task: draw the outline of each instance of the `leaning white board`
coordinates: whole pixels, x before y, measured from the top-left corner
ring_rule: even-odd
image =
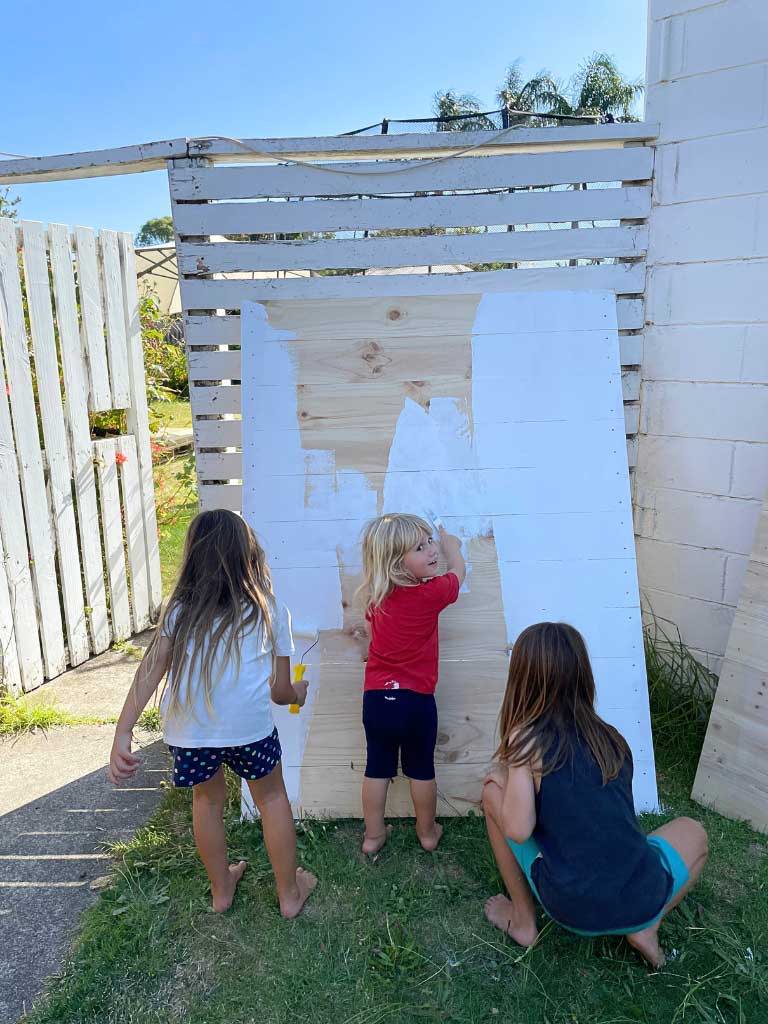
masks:
[[[341,575],[360,564],[359,535],[365,520],[384,511],[436,511],[469,550],[477,538],[494,538],[507,643],[512,643],[525,625],[546,619],[571,622],[585,635],[595,671],[599,713],[618,728],[631,744],[635,765],[634,801],[638,810],[656,809],[657,800],[625,442],[615,296],[607,291],[478,295],[472,308],[470,400],[443,393],[427,402],[414,401],[404,389],[383,474],[338,462],[335,449],[304,446],[299,410],[301,330],[285,330],[291,322],[311,324],[311,304],[322,314],[322,302],[306,303],[300,316],[285,310],[285,303],[242,305],[243,513],[265,545],[279,595],[303,628],[338,632],[344,621]],[[276,708],[276,719],[284,750],[284,771],[291,801],[306,809],[302,791],[302,760],[312,726],[316,690],[311,687],[308,705],[298,717]],[[374,410],[369,399],[360,409],[359,434],[364,445],[367,418]],[[348,301],[363,325],[370,298]],[[435,345],[436,330],[420,324],[426,350]],[[350,406],[344,431],[355,431],[355,406]],[[473,591],[472,564],[463,591]],[[298,655],[305,638],[297,637]]]

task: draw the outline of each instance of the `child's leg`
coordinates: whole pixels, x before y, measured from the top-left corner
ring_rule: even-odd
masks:
[[[385,822],[385,813],[386,801],[390,778],[374,778],[366,776],[363,781],[362,790],[362,802],[365,825],[365,833],[361,852],[370,855],[377,853],[384,845],[387,839],[388,832]]]
[[[422,847],[429,852],[435,850],[439,843],[443,832],[442,826],[436,822],[437,790],[435,779],[423,780],[410,778],[409,783],[416,819],[416,833]]]
[[[193,828],[197,848],[211,883],[213,910],[219,913],[226,911],[231,905],[236,887],[246,867],[246,861],[241,861],[232,865],[228,865],[226,838],[223,815],[226,801],[226,785],[223,767],[208,780],[193,786]]]
[[[281,914],[286,918],[297,917],[317,883],[317,877],[296,865],[296,834],[292,812],[285,788],[280,763],[270,773],[257,780],[246,779],[252,797],[261,817],[265,844],[274,875]]]
[[[496,863],[510,899],[500,894],[489,899],[485,905],[485,914],[489,921],[521,945],[530,946],[535,942],[538,936],[534,901],[529,885],[506,840],[501,825],[502,790],[495,782],[489,782],[484,786],[482,800],[488,834]]]
[[[667,823],[650,834],[662,837],[674,848],[684,861],[688,870],[689,878],[665,907],[659,920],[647,929],[627,935],[627,941],[654,967],[663,966],[665,958],[658,941],[658,932],[662,920],[674,907],[678,905],[698,880],[708,857],[708,844],[706,832],[700,823],[688,817],[681,817]]]

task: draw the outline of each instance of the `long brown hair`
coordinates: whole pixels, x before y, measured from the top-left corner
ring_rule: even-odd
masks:
[[[248,524],[239,516],[228,510],[217,509],[201,513],[192,520],[187,532],[181,571],[148,654],[149,655],[165,624],[171,622],[172,656],[166,684],[169,712],[190,709],[201,686],[206,706],[211,711],[211,692],[217,680],[212,676],[215,662],[221,654],[221,665],[232,659],[240,667],[240,641],[243,635],[261,625],[265,646],[272,649],[272,684],[275,674],[274,633],[273,629],[274,597],[270,573],[265,554]],[[186,676],[188,680],[184,702],[180,696],[181,684]],[[195,686],[193,676],[196,670],[200,679]]]
[[[557,770],[572,756],[576,733],[588,747],[600,768],[604,784],[617,777],[629,752],[627,743],[618,731],[599,717],[594,709],[595,685],[586,645],[582,636],[572,625],[559,622],[543,622],[527,627],[517,638],[511,653],[507,685],[500,716],[500,743],[495,756],[510,766],[529,764],[534,756],[542,759],[542,775]]]

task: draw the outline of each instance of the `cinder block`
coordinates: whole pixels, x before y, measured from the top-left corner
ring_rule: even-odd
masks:
[[[674,266],[663,265],[650,267],[647,286],[646,316],[649,323],[655,325],[677,325],[731,323],[760,323],[768,321],[768,259],[751,259],[710,263],[697,263]]]
[[[638,562],[638,572],[640,587],[718,602],[723,601],[724,581],[727,556],[724,552],[638,537],[636,543]]]
[[[635,490],[635,533],[639,536],[690,545],[723,550],[728,553],[749,555],[759,514],[762,507],[762,501],[687,492],[647,486],[638,480]]]
[[[734,196],[766,192],[766,180],[764,169],[768,153],[768,127],[759,127],[753,130],[709,137],[660,146],[657,150],[655,165],[656,177],[654,190],[656,203],[667,204],[722,196],[724,192]]]
[[[687,203],[654,207],[651,215],[648,260],[654,264],[731,259],[736,260],[759,256],[768,257],[768,194],[763,196],[742,196],[700,200]]]
[[[731,491],[731,470],[733,442],[706,439],[674,437],[664,437],[640,434],[639,439],[636,479],[639,485],[655,486],[727,496]]]
[[[724,654],[736,608],[722,604],[703,601],[695,598],[666,593],[649,588],[643,592],[645,607],[650,610],[664,628],[669,632],[669,624],[674,624],[680,632],[681,638],[686,645],[720,658]]]
[[[683,140],[747,130],[766,124],[766,111],[763,100],[765,85],[765,66],[758,63],[746,66],[713,71],[707,74],[676,78],[651,85],[648,90],[647,109],[654,112],[652,120],[658,120],[660,125],[659,144]],[[740,97],[734,104],[734,96]]]
[[[741,381],[768,384],[768,323],[751,325],[747,327],[744,345],[743,361],[741,369]]]
[[[724,602],[730,605],[737,605],[739,601],[747,566],[749,562],[749,556],[743,555],[728,555],[725,574],[725,581],[723,598]]]
[[[641,429],[643,433],[662,435],[768,442],[768,388],[759,385],[735,383],[646,382],[643,389]]]
[[[746,327],[742,325],[690,325],[686,326],[656,326],[646,328],[642,369],[644,381],[670,380],[675,381],[726,381],[739,382],[741,378]]]
[[[768,490],[768,444],[760,443],[747,444],[743,443],[734,445],[734,458],[730,491],[732,495],[744,498],[763,500]]]

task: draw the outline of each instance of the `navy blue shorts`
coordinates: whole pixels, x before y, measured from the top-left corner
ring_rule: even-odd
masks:
[[[367,761],[365,775],[370,778],[394,778],[398,771],[398,758],[401,762],[403,774],[410,779],[426,781],[435,779],[434,752],[437,735],[437,711],[434,696],[405,689],[393,690],[370,690],[363,694],[363,721],[367,745]]]
[[[207,781],[213,777],[222,765],[228,765],[241,779],[254,780],[264,777],[272,772],[281,759],[281,748],[276,727],[270,736],[247,745],[224,747],[181,747],[169,745],[174,761],[173,781],[175,787],[186,788]]]

